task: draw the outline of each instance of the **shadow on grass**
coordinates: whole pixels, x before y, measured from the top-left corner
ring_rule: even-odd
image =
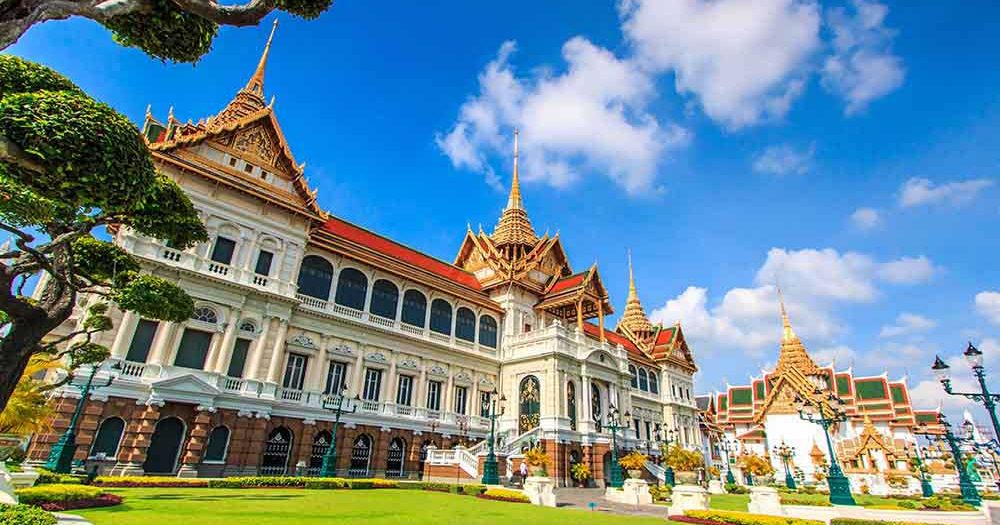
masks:
[[[288,500],[304,497],[299,494],[253,494],[245,495],[241,494],[225,495],[194,495],[190,493],[161,493],[159,494],[136,496],[130,496],[129,499],[134,500],[174,500],[197,501],[225,501],[237,499],[244,501],[265,501]]]

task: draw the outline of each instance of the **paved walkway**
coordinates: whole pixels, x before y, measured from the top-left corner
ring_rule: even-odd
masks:
[[[58,520],[58,525],[90,525],[90,522],[79,516],[69,514],[59,513],[53,513]]]
[[[646,516],[666,518],[668,508],[664,505],[630,505],[611,502],[604,499],[604,489],[559,488],[555,490],[557,506],[563,508],[576,508],[616,514]],[[594,508],[590,504],[595,504]]]

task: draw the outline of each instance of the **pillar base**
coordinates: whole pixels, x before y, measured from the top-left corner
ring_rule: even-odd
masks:
[[[110,475],[123,477],[130,476],[143,476],[145,473],[141,463],[134,462],[119,462],[110,470]]]
[[[182,464],[177,474],[177,478],[197,478],[199,475],[198,466],[194,464]]]

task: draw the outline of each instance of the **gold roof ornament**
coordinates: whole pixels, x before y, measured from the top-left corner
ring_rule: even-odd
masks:
[[[825,375],[809,355],[804,345],[794,331],[788,317],[781,292],[780,286],[776,285],[778,295],[783,328],[779,357],[775,370],[776,374],[781,374],[792,368],[796,369],[804,375],[809,376]]]
[[[534,231],[523,204],[520,188],[518,166],[518,130],[514,130],[514,160],[512,182],[507,205],[495,227],[491,237],[497,248],[508,253],[508,258],[519,258],[529,249],[537,244],[539,240]]]
[[[629,250],[628,255],[629,277],[629,292],[625,309],[619,322],[619,327],[625,328],[639,339],[645,339],[652,334],[654,328],[648,319],[640,302],[635,284],[631,255]]]
[[[265,72],[271,46],[279,21],[275,19],[269,36],[257,66],[247,83],[236,95],[232,101],[217,115],[211,121],[211,127],[220,128],[266,109],[269,107],[264,98],[264,84]]]

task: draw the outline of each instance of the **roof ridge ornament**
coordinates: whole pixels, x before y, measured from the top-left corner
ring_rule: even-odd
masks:
[[[511,188],[507,204],[498,221],[491,236],[498,249],[510,260],[519,259],[528,253],[539,241],[524,207],[520,189],[518,161],[519,155],[518,140],[519,130],[514,129],[514,162]]]

